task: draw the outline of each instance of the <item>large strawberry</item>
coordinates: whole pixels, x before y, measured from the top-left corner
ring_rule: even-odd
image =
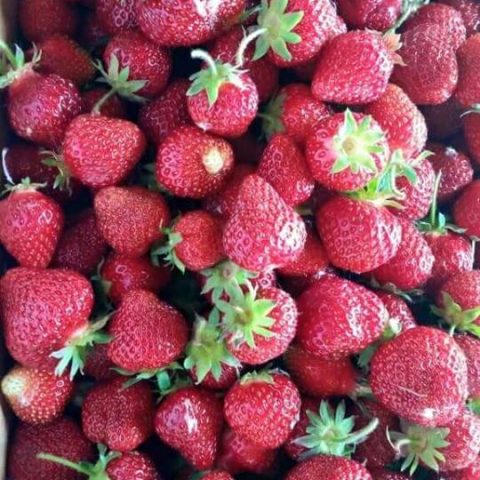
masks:
[[[465,233],[471,236],[480,237],[480,210],[477,208],[480,203],[480,181],[474,179],[463,191],[459,197],[455,202],[453,208],[453,215],[455,224],[465,230]]]
[[[476,34],[469,38],[458,50],[457,54],[459,70],[459,74],[458,85],[455,94],[455,98],[463,107],[468,108],[480,102],[480,89],[475,79],[475,73],[479,64],[480,44],[480,35]]]
[[[94,2],[95,4],[95,17],[105,34],[110,35],[114,35],[121,32],[133,30],[137,29],[136,6],[137,0],[98,0]]]
[[[402,4],[402,0],[338,0],[337,4],[340,14],[349,26],[353,28],[366,29],[384,31],[394,26],[395,22],[400,15]]]

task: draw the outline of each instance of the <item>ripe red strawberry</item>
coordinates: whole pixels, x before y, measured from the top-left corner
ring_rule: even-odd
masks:
[[[365,109],[365,113],[372,116],[380,126],[386,135],[391,151],[401,149],[406,159],[410,159],[419,155],[425,146],[427,135],[427,129],[424,117],[415,104],[409,98],[401,88],[393,84],[389,84],[384,94],[376,101],[368,105]]]
[[[459,49],[457,53],[459,72],[458,84],[455,94],[455,98],[464,108],[469,108],[480,101],[480,89],[475,78],[475,74],[480,64],[478,58],[480,54],[480,35],[477,34],[467,39]]]
[[[202,476],[202,480],[233,480],[233,477],[228,473],[224,471],[217,470],[215,471],[211,471]]]
[[[102,236],[97,227],[95,215],[93,210],[86,210],[79,215],[64,231],[58,242],[52,262],[53,267],[70,269],[85,275],[91,274],[102,259],[107,246]]]
[[[396,65],[392,78],[392,81],[401,87],[416,105],[438,105],[449,99],[453,93],[457,83],[458,75],[458,66],[454,50],[450,44],[445,41],[445,33],[442,27],[435,25],[426,25],[408,30],[402,36],[402,45],[398,53],[403,60],[404,65]]]
[[[103,116],[124,119],[127,117],[126,107],[118,95],[112,95],[100,106],[99,113]],[[108,92],[108,89],[101,87],[97,87],[82,93],[82,113],[92,113],[92,112],[99,101],[105,97]]]
[[[224,251],[231,260],[246,269],[257,272],[283,266],[296,258],[301,252],[304,246],[306,235],[305,224],[299,215],[283,201],[274,188],[257,175],[249,175],[243,182],[237,197],[235,208],[224,229],[223,238]]]
[[[418,326],[412,312],[406,302],[402,298],[397,295],[380,290],[375,292],[380,298],[384,304],[387,310],[391,321],[393,319],[399,324],[401,331]]]
[[[137,21],[136,8],[137,0],[95,0],[95,16],[98,20],[99,24],[106,34],[111,36],[124,31],[135,30],[138,26]]]
[[[256,173],[263,178],[273,186],[287,204],[291,206],[296,206],[307,201],[313,192],[314,186],[314,180],[309,171],[303,154],[301,150],[289,136],[285,134],[276,134],[269,142],[263,153]]]
[[[392,27],[400,15],[402,4],[401,0],[338,0],[338,8],[341,15],[350,27],[354,28],[375,30],[380,31],[384,31]]]
[[[111,38],[106,47],[103,54],[103,61],[106,67],[107,71],[113,66],[114,61],[112,57],[116,57],[120,69],[128,68],[128,81],[145,81],[144,86],[134,92],[139,95],[151,98],[157,96],[166,86],[172,69],[170,54],[167,49],[156,45],[139,32],[135,31],[122,31]]]
[[[203,198],[214,193],[223,187],[234,166],[234,158],[231,146],[223,139],[203,132],[195,127],[185,126],[177,128],[167,135],[159,149],[156,158],[155,173],[158,183],[174,195],[182,197]]]
[[[377,206],[372,202],[356,200],[340,196],[335,196],[323,204],[318,211],[316,217],[317,229],[330,261],[335,266],[357,273],[364,273],[372,270],[385,263],[396,255],[401,241],[401,224],[398,219],[385,208]]]
[[[190,123],[190,118],[188,113],[186,93],[190,85],[188,81],[184,79],[178,79],[171,82],[160,96],[143,106],[139,112],[138,123],[140,127],[148,139],[156,145],[160,145],[167,136],[176,128]]]
[[[376,469],[371,469],[369,470],[373,478],[373,480],[408,480],[410,477],[407,475],[382,468],[377,469],[375,468]]]
[[[460,115],[462,114],[462,109],[454,97],[450,97],[450,99],[438,105],[425,106],[421,108],[427,123],[429,138],[437,140],[444,140],[458,133],[461,129]]]
[[[231,428],[237,433],[261,447],[269,449],[277,448],[286,441],[295,424],[299,419],[301,403],[300,396],[295,385],[288,376],[280,372],[262,373],[253,372],[243,376],[228,392],[224,401],[224,412],[225,418]]]
[[[306,144],[306,158],[308,166],[314,177],[321,185],[329,189],[341,191],[353,191],[362,188],[384,168],[389,154],[389,148],[384,134],[380,127],[372,117],[361,114],[353,114],[349,109],[343,113],[339,113],[326,118],[317,123],[314,133],[308,137]]]
[[[63,146],[63,152],[65,165],[69,173],[83,184],[96,189],[114,185],[122,181],[138,162],[144,151],[146,144],[143,134],[135,124],[125,120],[98,115],[83,114],[75,118],[70,124],[65,135],[65,140]]]
[[[0,241],[8,252],[16,259],[20,266],[46,268],[50,263],[62,231],[64,223],[64,215],[58,204],[51,198],[36,190],[37,186],[26,179],[19,185],[11,187],[9,196],[4,200],[0,202]]]
[[[263,125],[263,130],[269,139],[274,133],[283,133],[289,136],[298,144],[303,145],[307,138],[314,130],[318,122],[330,115],[330,109],[322,102],[318,100],[313,96],[309,87],[303,84],[297,83],[290,83],[282,88],[274,98],[268,104],[266,110],[262,113]]]
[[[55,74],[63,78],[70,80],[78,86],[82,86],[89,81],[95,76],[95,69],[89,54],[79,45],[69,37],[61,35],[54,35],[39,43],[37,47],[41,52],[41,58],[37,70],[42,73],[47,74]]]
[[[371,272],[376,281],[381,285],[392,284],[400,290],[410,290],[418,288],[425,284],[431,275],[435,258],[426,240],[416,228],[408,220],[400,220],[402,228],[402,239],[396,255],[390,260]]]
[[[336,480],[340,479],[357,480],[372,480],[372,477],[365,467],[354,461],[341,457],[322,455],[318,455],[302,462],[291,469],[284,480],[315,480],[319,478],[323,480]]]
[[[478,457],[476,461],[466,468],[461,470],[449,472],[442,472],[442,478],[445,480],[476,480],[480,472],[480,457]]]
[[[26,423],[37,424],[50,423],[61,415],[73,392],[73,383],[67,375],[56,376],[53,371],[44,369],[34,369],[18,365],[11,369],[3,378],[1,384],[1,391],[17,417]]]
[[[184,458],[195,468],[199,470],[205,470],[213,467],[217,454],[221,432],[223,428],[222,403],[213,393],[197,387],[185,387],[175,391],[167,396],[160,404],[155,415],[155,431],[162,441],[171,447],[179,451]]]
[[[379,348],[373,358],[371,366],[370,384],[376,398],[388,409],[405,419],[429,427],[443,425],[459,415],[468,394],[466,358],[461,349],[449,335],[437,329],[426,327],[416,327],[405,331]]]
[[[453,215],[455,224],[464,229],[466,234],[472,236],[480,237],[480,210],[477,208],[480,203],[480,181],[473,180],[463,191],[459,197],[455,202],[453,206]]]
[[[446,4],[451,6],[458,10],[460,13],[467,30],[467,36],[475,35],[474,34],[479,31],[480,25],[480,5],[473,0],[440,0],[440,3]]]
[[[89,352],[86,359],[84,368],[85,374],[90,376],[99,381],[108,380],[114,378],[118,374],[112,369],[115,367],[108,357],[107,352],[108,348],[108,344],[96,344]]]
[[[37,455],[41,453],[47,453],[65,458],[75,463],[90,460],[93,456],[93,448],[74,421],[68,418],[64,417],[45,425],[29,425],[21,422],[15,432],[9,454],[8,469],[9,478],[16,480],[67,480],[81,480],[85,477],[65,467],[54,463],[39,459]]]
[[[109,449],[123,452],[127,452],[136,448],[149,437],[153,429],[154,403],[153,395],[149,383],[141,382],[126,388],[124,386],[124,377],[118,377],[111,380],[96,384],[89,390],[84,399],[81,411],[83,431],[89,440],[96,443],[104,443]]]
[[[364,104],[377,100],[384,94],[394,67],[394,56],[379,32],[366,31],[353,31],[337,36],[322,49],[312,82],[312,93],[318,100],[351,105]]]
[[[455,339],[462,349],[467,359],[468,377],[469,396],[475,400],[480,398],[480,340],[469,335],[456,335]]]
[[[132,373],[162,369],[177,359],[183,351],[186,345],[188,337],[188,328],[185,320],[179,312],[166,303],[161,301],[151,292],[144,290],[134,290],[125,294],[119,307],[113,316],[108,327],[108,331],[112,338],[108,346],[108,356],[112,362],[121,368]]]
[[[101,265],[99,273],[101,282],[106,294],[115,305],[119,305],[124,296],[129,292],[135,290],[146,290],[156,294],[167,285],[170,279],[170,270],[163,266],[158,266],[152,265],[149,259],[145,257],[141,257],[133,258],[112,253],[106,258],[105,262]]]
[[[170,216],[166,202],[161,194],[138,186],[129,187],[107,187],[99,191],[95,197],[94,204],[98,228],[106,242],[119,254],[134,257],[143,256],[154,242],[162,238],[162,229],[168,224]]]
[[[21,30],[26,40],[33,42],[41,41],[55,34],[62,34],[72,36],[76,33],[79,18],[77,13],[73,7],[63,0],[33,0],[29,1],[20,1],[18,7],[18,18]]]

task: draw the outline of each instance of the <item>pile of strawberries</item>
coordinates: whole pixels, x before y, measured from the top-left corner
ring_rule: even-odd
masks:
[[[9,440],[8,480],[213,480],[252,479],[323,480],[480,480],[480,255],[474,253],[480,234],[480,134],[480,2],[476,0],[86,0],[18,0],[19,46],[1,42],[1,86],[12,136],[2,158],[6,194],[0,202],[0,240],[4,267],[0,287],[1,328],[10,358],[0,390],[15,415]]]

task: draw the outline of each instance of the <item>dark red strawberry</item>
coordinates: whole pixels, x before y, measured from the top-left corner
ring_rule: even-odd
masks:
[[[89,352],[86,359],[84,370],[86,375],[88,375],[99,381],[108,380],[118,376],[116,372],[113,370],[115,367],[108,357],[107,352],[108,348],[108,344],[96,344]]]
[[[480,52],[480,35],[476,34],[466,40],[458,50],[457,54],[459,71],[458,85],[455,94],[455,98],[464,108],[469,108],[480,101],[480,89],[476,80],[475,74],[480,64],[478,59]]]
[[[338,6],[339,12],[349,26],[353,28],[366,29],[384,31],[394,26],[397,19],[400,16],[402,4],[401,0],[338,0]]]
[[[138,2],[135,0],[95,0],[95,15],[101,28],[109,35],[114,35],[118,33],[131,30],[135,30],[137,26],[136,5]]]
[[[101,105],[99,112],[102,116],[123,119],[127,118],[127,114],[125,105],[117,95],[112,95]],[[101,87],[97,87],[82,93],[82,113],[91,113],[100,100],[104,98],[108,92],[108,89]]]
[[[428,128],[429,138],[437,140],[444,140],[454,135],[460,131],[461,127],[460,115],[462,114],[462,109],[454,97],[450,97],[450,99],[445,102],[438,105],[424,106],[422,109]]]
[[[480,210],[478,206],[480,203],[480,181],[476,180],[468,185],[463,191],[459,197],[455,202],[453,206],[453,216],[455,224],[464,229],[466,234],[471,236],[480,237]]]
[[[455,339],[462,349],[467,359],[468,377],[469,395],[473,400],[480,399],[480,340],[469,335],[457,335]]]
[[[446,4],[451,6],[458,10],[460,13],[467,30],[467,36],[474,35],[474,34],[479,31],[480,25],[480,5],[474,0],[440,0],[440,3]]]
[[[171,447],[179,451],[188,462],[197,469],[204,470],[213,467],[217,455],[221,433],[223,428],[222,403],[213,393],[197,387],[186,387],[175,391],[167,396],[160,404],[155,415],[155,431],[162,441]]]

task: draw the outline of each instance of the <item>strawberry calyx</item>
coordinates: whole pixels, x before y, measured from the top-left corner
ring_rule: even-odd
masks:
[[[350,457],[354,451],[356,446],[366,440],[373,431],[378,427],[379,421],[377,418],[373,418],[366,426],[356,431],[353,431],[355,424],[355,416],[346,417],[346,411],[345,402],[341,401],[335,410],[328,401],[321,401],[318,413],[307,410],[306,414],[309,420],[309,424],[306,429],[306,435],[298,438],[293,442],[307,449],[301,456],[302,460],[315,455],[333,455],[337,456]]]
[[[266,138],[269,139],[276,133],[282,133],[285,131],[285,127],[282,122],[281,118],[285,96],[284,94],[278,94],[271,99],[268,103],[264,112],[257,114],[262,120],[262,130]]]
[[[467,407],[476,415],[480,416],[480,398],[470,398],[467,403]]]
[[[220,378],[223,370],[222,365],[226,365],[234,368],[239,369],[241,365],[239,361],[232,355],[226,347],[220,322],[220,312],[215,308],[211,310],[208,319],[197,315],[193,329],[193,334],[192,339],[186,347],[186,357],[184,361],[184,367],[189,370],[194,371],[197,384],[201,383],[210,371],[217,382]]]
[[[245,374],[239,380],[241,385],[244,385],[255,382],[260,382],[274,385],[274,380],[272,374],[277,373],[285,373],[280,370],[263,370],[261,371],[252,371]]]
[[[168,264],[169,266],[174,267],[184,273],[186,268],[183,262],[177,256],[175,248],[178,244],[182,242],[182,237],[180,233],[176,232],[171,228],[163,228],[162,231],[166,237],[166,241],[162,245],[153,247],[150,254],[153,265],[159,266],[160,264],[159,258],[162,258],[164,263]]]
[[[33,72],[33,70],[40,60],[41,54],[34,45],[32,59],[29,63],[25,61],[25,53],[16,43],[14,52],[4,41],[0,40],[0,52],[3,54],[0,66],[0,89],[8,87],[25,74]]]
[[[42,150],[40,153],[47,158],[45,158],[40,162],[49,167],[55,168],[59,171],[55,178],[53,186],[54,189],[67,190],[65,191],[71,192],[71,175],[60,154],[56,152],[48,150]]]
[[[3,196],[8,193],[10,194],[22,192],[31,192],[46,187],[46,183],[32,183],[29,177],[25,177],[17,184],[6,184],[2,193]]]
[[[182,366],[178,362],[174,362],[165,367],[157,369],[143,370],[139,372],[133,372],[119,368],[113,368],[113,370],[123,376],[130,377],[127,381],[123,383],[122,388],[126,389],[142,381],[150,380],[155,382],[158,388],[159,393],[163,395],[170,392],[174,382],[176,372],[182,370]]]

